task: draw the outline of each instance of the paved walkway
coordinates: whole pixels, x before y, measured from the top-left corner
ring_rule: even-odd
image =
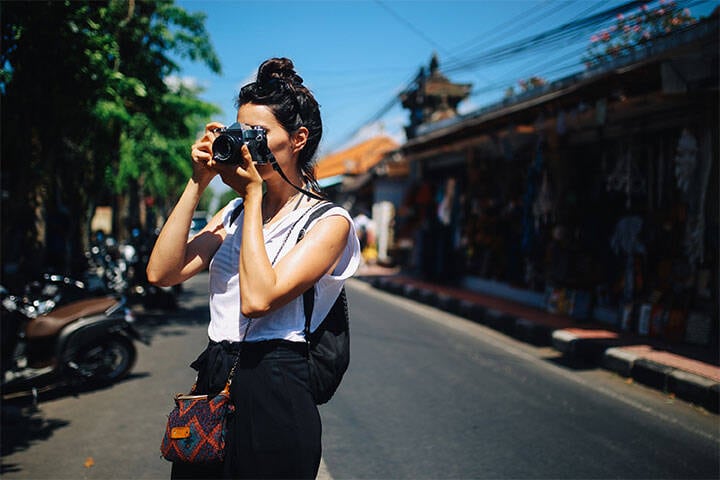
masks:
[[[716,349],[680,344],[670,344],[660,340],[617,331],[608,325],[594,322],[582,322],[565,315],[554,314],[518,303],[464,289],[425,282],[403,274],[399,270],[364,264],[355,275],[375,287],[432,305],[480,323],[532,344],[553,347],[565,355],[594,362],[603,367],[643,384],[694,403],[714,413],[719,413],[720,383],[720,360]]]

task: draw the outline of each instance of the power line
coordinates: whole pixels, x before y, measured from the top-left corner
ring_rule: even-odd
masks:
[[[444,48],[431,38],[428,36],[420,29],[393,10],[388,6],[379,0],[375,0],[375,3],[382,8],[393,17],[408,28],[425,41],[434,47],[444,52]]]
[[[589,16],[576,15],[573,19],[557,27],[504,45],[463,60],[454,58],[444,66],[443,73],[471,71],[481,65],[506,61],[511,58],[517,59],[521,55],[542,49],[546,51],[552,47],[562,43],[566,44],[591,30],[596,30],[604,22],[615,18],[619,14],[635,9],[647,3],[646,1],[630,1],[621,5],[607,9]],[[347,134],[341,143],[346,142],[366,125],[376,121],[381,118],[399,102],[399,95],[396,94],[388,101],[368,120]],[[582,65],[582,60],[575,60],[565,66],[562,61],[544,56],[542,64],[534,68],[543,69],[553,64],[558,67],[543,74],[552,74],[569,71]],[[508,87],[507,75],[504,79],[496,81],[479,89],[474,89],[470,94],[470,98]],[[562,50],[561,56],[570,59],[581,54],[588,46],[584,45],[581,49],[575,49],[570,52]],[[400,92],[408,91],[418,80],[418,75],[413,75],[404,85]],[[685,2],[681,1],[677,2],[687,8],[708,2],[706,0],[692,0]],[[605,3],[601,1],[595,3],[582,13],[588,13],[596,10]],[[509,80],[514,83],[518,77]],[[434,43],[430,38],[425,40]]]
[[[588,15],[602,6],[606,4],[606,0],[599,0],[594,4],[587,9],[581,12],[577,15],[570,20],[573,21]]]
[[[399,102],[399,95],[394,95],[391,99],[384,104],[376,114],[356,128],[346,134],[338,144],[345,143],[357,133],[364,126],[378,120]],[[411,24],[381,3],[379,0],[375,1],[395,17],[421,36],[430,43],[439,47],[439,45]],[[460,66],[446,68],[442,69],[446,72],[457,70],[463,70],[465,63],[461,60],[455,60],[455,63]],[[534,42],[544,34],[540,34],[521,41],[515,42],[510,45],[520,45],[523,43]],[[404,85],[405,85],[401,91],[407,91],[417,80],[417,75],[413,75]],[[641,4],[641,1],[629,2],[629,4]],[[498,48],[494,51],[501,51],[503,47]],[[558,28],[567,27],[567,23]],[[614,14],[616,9],[610,9]],[[558,30],[557,28],[550,32]],[[452,66],[453,59],[450,62]]]
[[[446,73],[472,69],[480,64],[500,61],[510,56],[533,49],[546,47],[562,40],[579,29],[585,29],[593,27],[598,23],[633,8],[641,6],[645,1],[630,1],[620,6],[611,8],[592,16],[566,23],[544,32],[512,42],[508,44],[477,55],[464,61],[446,65],[444,69]]]
[[[505,29],[511,26],[515,29],[518,21],[531,18],[534,22],[535,17],[541,16],[545,14],[544,9],[549,6],[550,0],[546,0],[542,3],[546,5],[537,8],[533,8],[533,12],[529,13],[526,11],[522,11],[519,15],[515,16],[498,26],[492,27],[491,31],[487,31],[477,35],[471,39],[457,46],[455,50],[464,51],[477,48],[476,42],[481,41],[486,45],[492,43],[490,39],[495,37],[504,36],[505,34]]]
[[[543,64],[536,68],[546,76],[556,76],[561,73],[565,76],[572,72],[578,73],[584,66],[584,62],[581,58],[581,54],[588,49],[586,45],[579,48],[575,48],[572,52],[563,54],[567,61],[564,62],[556,57],[549,59],[546,58]],[[499,90],[513,84],[521,76],[517,75],[513,78],[507,77],[493,84],[481,89],[474,89],[469,96],[473,97]],[[636,44],[629,44],[619,48],[617,52],[620,56],[626,53],[634,50],[637,46]],[[707,2],[704,0],[697,0],[687,4],[686,8]],[[654,40],[676,33],[676,31],[654,38]],[[551,65],[557,67],[550,70],[543,70]],[[503,80],[508,80],[504,83],[503,84]]]
[[[609,9],[597,14],[575,21],[568,22],[556,28],[538,34],[477,55],[469,60],[458,63],[445,64],[444,72],[453,72],[471,70],[479,65],[485,66],[492,63],[498,63],[522,53],[528,53],[542,49],[546,50],[556,45],[570,42],[580,35],[597,28],[600,23],[614,18],[618,15],[646,3],[642,1],[634,1]],[[689,2],[677,2],[687,7],[702,3],[706,0],[698,0]]]
[[[347,132],[340,140],[336,141],[334,145],[330,147],[330,152],[347,142],[360,131],[363,127],[376,121],[383,117],[388,112],[398,103],[400,94],[408,89],[417,79],[417,75],[414,74],[407,80],[402,83],[403,87],[381,106],[381,108],[367,120],[362,123],[358,126]]]
[[[545,69],[551,66],[556,66],[565,59],[573,59],[573,65],[579,67],[583,65],[581,55],[587,51],[588,45],[584,43],[580,48],[576,48],[570,51],[563,49],[557,52],[560,54],[553,57],[544,56],[539,63],[537,62],[531,66],[525,67],[522,71],[514,70],[515,80],[521,78],[526,71],[529,74],[541,73],[546,76],[551,73],[556,73],[558,69],[546,73]],[[683,2],[682,7],[689,8],[707,2],[706,0],[691,0],[687,2]],[[583,33],[578,31],[572,38],[573,40]],[[567,67],[560,70],[567,70]],[[597,8],[597,3],[596,6],[590,8]],[[601,27],[598,24],[596,28]],[[604,3],[602,1],[598,3]]]
[[[497,40],[507,37],[506,30],[510,27],[514,30],[522,29],[527,25],[531,25],[537,21],[537,19],[548,17],[544,10],[548,7],[552,8],[555,5],[549,0],[545,0],[545,7],[533,8],[531,12],[524,11],[497,27],[493,28],[489,36],[487,32],[477,36],[471,40],[465,42],[454,49],[460,52],[457,55],[449,56],[445,59],[455,63],[461,61],[460,57],[467,51],[472,50],[477,50],[476,42],[481,41],[484,46],[492,45]],[[487,78],[478,74],[477,72],[473,72],[473,75],[485,82],[490,82]],[[525,23],[518,26],[517,23],[520,20],[525,20]],[[566,6],[573,2],[566,2]],[[556,13],[563,8],[554,11]]]

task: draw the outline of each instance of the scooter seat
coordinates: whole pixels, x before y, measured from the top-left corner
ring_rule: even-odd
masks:
[[[117,299],[111,296],[86,299],[77,301],[61,306],[42,316],[37,317],[29,322],[26,327],[26,335],[28,339],[53,336],[60,332],[65,326],[85,316],[101,313],[105,311],[118,302]]]

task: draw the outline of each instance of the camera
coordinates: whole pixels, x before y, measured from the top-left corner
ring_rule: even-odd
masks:
[[[234,123],[228,127],[217,130],[219,134],[214,141],[212,145],[213,158],[216,162],[234,165],[244,165],[241,149],[243,145],[247,145],[249,151],[254,163],[262,165],[272,163],[274,158],[267,145],[267,138],[266,131],[260,127],[243,128],[239,123]]]

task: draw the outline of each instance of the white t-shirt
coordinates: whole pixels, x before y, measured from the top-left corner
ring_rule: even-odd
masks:
[[[230,202],[225,208],[223,214],[223,223],[227,236],[211,261],[209,270],[210,318],[208,333],[210,339],[217,342],[225,340],[237,342],[242,340],[249,319],[241,314],[238,267],[244,212],[240,214],[233,224],[229,224],[232,213],[243,200],[239,198]],[[347,219],[350,225],[346,246],[339,262],[332,274],[326,274],[315,284],[315,301],[311,323],[311,331],[315,330],[327,314],[340,293],[346,279],[354,274],[360,263],[360,248],[352,220],[347,211],[340,207],[333,207],[308,226],[308,232],[318,220],[333,215],[339,215]],[[305,341],[303,332],[305,321],[303,299],[301,295],[289,303],[265,316],[254,318],[245,341],[280,339],[299,342]],[[268,257],[273,260],[291,228],[287,241],[278,256],[277,262],[294,247],[299,233],[307,221],[309,211],[318,206],[314,203],[309,207],[299,208],[263,230]]]

